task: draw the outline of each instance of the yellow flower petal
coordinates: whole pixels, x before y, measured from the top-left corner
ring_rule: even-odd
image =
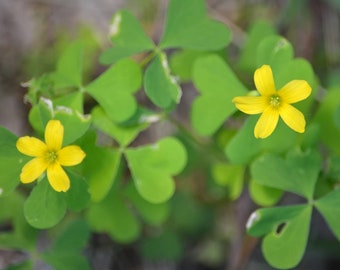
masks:
[[[269,65],[263,65],[263,66],[257,69],[254,74],[254,79],[255,85],[259,93],[263,96],[270,96],[276,94],[276,90],[273,76],[272,71]]]
[[[62,167],[56,162],[50,164],[47,168],[47,177],[53,189],[57,191],[57,192],[61,192],[61,191],[65,192],[69,189],[70,185],[70,181],[68,176]]]
[[[268,102],[266,97],[259,96],[255,97],[251,96],[245,96],[243,97],[235,97],[232,101],[239,110],[245,113],[250,114],[256,114],[261,113],[265,110],[268,105]]]
[[[45,144],[45,143],[38,139],[33,137],[26,136],[18,139],[16,145],[17,149],[22,153],[29,156],[35,157],[42,156],[46,153],[47,147]]]
[[[306,99],[311,93],[312,89],[311,88],[307,82],[303,80],[294,80],[290,82],[289,82],[278,91],[279,96],[281,97],[282,101],[290,104],[293,103]]]
[[[59,120],[51,120],[47,123],[45,131],[45,141],[48,148],[53,150],[56,151],[60,150],[62,146],[62,145],[64,130],[63,126]]]
[[[265,138],[271,135],[275,128],[278,122],[279,117],[279,113],[278,110],[271,108],[273,107],[268,107],[262,114],[259,119],[256,125],[254,130],[254,134],[256,138]]]
[[[285,103],[284,105],[283,103],[280,109],[280,115],[284,122],[292,129],[297,132],[302,133],[305,131],[305,126],[306,124],[304,116],[299,110],[294,107],[290,105]]]
[[[62,148],[58,153],[58,160],[61,165],[66,166],[71,166],[76,165],[82,162],[86,155],[79,146],[73,145]]]
[[[28,183],[32,182],[42,175],[43,173],[46,169],[48,165],[48,164],[44,158],[35,158],[25,164],[20,175],[20,179],[22,183]]]

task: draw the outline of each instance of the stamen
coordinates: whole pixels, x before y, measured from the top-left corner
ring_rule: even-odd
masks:
[[[270,97],[269,100],[270,105],[274,107],[275,108],[279,107],[280,105],[280,101],[281,101],[279,96],[278,95],[274,95]]]
[[[46,159],[49,163],[52,163],[56,161],[58,156],[56,151],[50,150],[46,153],[45,157]]]

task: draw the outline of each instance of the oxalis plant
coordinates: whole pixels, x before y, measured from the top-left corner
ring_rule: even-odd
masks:
[[[253,202],[260,208],[251,213],[244,227],[249,236],[261,239],[261,250],[267,263],[278,269],[295,268],[303,259],[308,242],[313,208],[319,212],[336,238],[340,240],[340,191],[337,187],[340,176],[340,145],[338,141],[340,133],[340,88],[328,89],[320,100],[318,80],[309,61],[294,57],[293,47],[285,38],[278,35],[270,24],[259,22],[253,24],[236,59],[229,60],[226,49],[233,38],[227,26],[208,17],[204,0],[169,0],[162,37],[157,44],[147,35],[138,20],[127,10],[118,11],[113,17],[110,32],[112,47],[102,53],[99,59],[106,69],[87,82],[82,73],[89,60],[85,55],[86,44],[80,40],[70,44],[60,56],[54,71],[33,79],[27,83],[28,91],[25,99],[32,105],[28,116],[34,135],[18,137],[4,128],[0,128],[0,218],[4,224],[10,223],[12,230],[0,233],[0,243],[2,247],[24,251],[28,255],[14,269],[33,269],[36,261],[41,259],[56,269],[91,269],[90,264],[82,254],[92,232],[107,234],[114,242],[128,244],[143,238],[141,253],[152,258],[150,250],[157,249],[157,241],[170,250],[179,243],[174,228],[193,228],[215,218],[183,195],[188,188],[188,179],[197,177],[197,171],[206,177],[206,193],[211,194],[209,186],[214,185],[219,191],[213,204],[230,205],[239,198],[243,190],[248,190]],[[49,229],[53,232],[60,225],[62,229],[56,231],[48,250],[38,250],[37,243],[41,230]],[[156,126],[171,126],[151,141],[145,141],[145,134]],[[194,86],[198,93],[189,103],[182,100],[189,85]],[[281,198],[287,193],[295,193],[298,204],[281,203]],[[176,112],[183,101],[191,112],[178,120]],[[176,250],[169,255],[172,260],[180,257]]]

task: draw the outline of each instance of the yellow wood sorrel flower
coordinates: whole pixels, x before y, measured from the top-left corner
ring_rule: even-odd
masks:
[[[64,126],[57,120],[51,120],[46,124],[45,135],[45,143],[37,138],[27,136],[19,138],[16,144],[17,149],[22,153],[35,158],[25,164],[20,175],[20,179],[22,183],[29,183],[34,181],[42,175],[47,170],[47,177],[51,186],[58,192],[66,192],[70,186],[70,181],[68,176],[62,167],[63,166],[72,166],[81,163],[85,156],[85,154],[79,146],[73,145],[62,148],[62,144],[64,132]]]
[[[308,83],[304,80],[293,80],[283,86],[280,90],[276,90],[273,76],[271,68],[267,65],[264,65],[255,71],[254,78],[255,85],[261,96],[251,96],[235,97],[232,101],[239,110],[248,114],[257,114],[262,113],[254,129],[254,134],[256,138],[265,138],[271,135],[277,124],[280,117],[292,129],[297,132],[302,133],[305,131],[306,122],[303,114],[290,104],[292,104],[305,99],[310,95],[312,90]]]

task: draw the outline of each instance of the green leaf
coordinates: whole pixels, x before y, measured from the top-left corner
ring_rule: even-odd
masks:
[[[143,29],[138,21],[130,12],[125,10],[118,11],[113,17],[112,22],[110,28],[110,38],[113,44],[113,48],[110,48],[101,55],[100,59],[101,63],[110,64],[118,60],[132,55],[150,50],[152,50],[155,46],[153,42],[145,33]]]
[[[88,184],[86,183],[84,178],[79,175],[76,174],[69,171],[67,172],[68,174],[70,179],[71,185],[70,183],[70,188],[65,195],[67,204],[69,209],[73,211],[78,212],[82,210],[86,207],[87,207],[90,201],[91,197],[91,196],[88,189],[89,189]]]
[[[257,52],[259,44],[267,37],[275,34],[276,30],[271,23],[264,21],[257,21],[253,23],[248,31],[248,36],[244,44],[240,57],[238,61],[238,65],[240,68],[248,73],[252,74],[258,66],[257,59]]]
[[[54,270],[71,270],[78,269],[87,270],[91,270],[91,268],[87,260],[84,255],[69,253],[71,254],[60,254],[56,253],[54,254],[44,255],[43,258],[48,264],[52,266]]]
[[[311,151],[302,152],[295,149],[289,152],[284,159],[274,154],[265,154],[254,161],[251,166],[251,174],[253,179],[259,184],[279,189],[296,193],[308,199],[313,199],[314,187],[318,177],[321,167],[321,158],[318,152],[310,150]]]
[[[229,195],[230,199],[234,200],[237,199],[240,195],[243,189],[244,170],[244,166],[235,165],[227,164],[215,164],[212,169],[212,173],[213,177],[217,184],[221,185],[222,186],[227,186],[229,189]]]
[[[27,157],[20,154],[15,145],[16,145],[17,137],[5,128],[0,127],[0,169],[1,173],[0,182],[0,197],[8,195],[12,193],[15,189],[19,183],[20,178],[19,177],[23,165],[28,159]]]
[[[225,152],[227,156],[232,163],[239,164],[247,164],[262,152],[283,153],[296,145],[298,138],[298,134],[289,128],[280,120],[277,126],[272,135],[267,138],[263,139],[256,139],[254,135],[254,128],[259,116],[250,116],[241,129],[236,134],[228,143],[225,148]]]
[[[250,195],[253,201],[257,204],[263,206],[270,206],[274,205],[282,198],[283,192],[282,190],[277,189],[262,185],[258,184],[255,180],[251,180],[249,185],[249,189]]]
[[[10,230],[1,230],[0,235],[0,248],[4,249],[17,250],[23,250],[30,251],[35,250],[37,238],[37,230],[33,229],[26,221],[23,213],[23,209],[24,197],[20,192],[15,191],[7,196],[0,198],[0,221],[2,225],[10,225]]]
[[[115,150],[107,148],[95,146],[93,141],[85,141],[82,147],[86,154],[87,155],[83,162],[83,175],[88,183],[92,201],[98,202],[102,200],[107,195],[113,184],[119,168],[120,164],[121,157],[121,153]]]
[[[63,107],[67,107],[82,114],[83,114],[83,93],[82,93],[78,91],[76,92],[74,92],[63,95],[53,100],[53,102],[54,106],[59,107],[59,106]]]
[[[137,108],[137,105],[133,95],[140,87],[142,78],[140,67],[132,60],[128,59],[124,59],[112,66],[86,87],[86,92],[90,94],[95,99],[96,99],[110,118],[116,122],[121,122],[126,120],[134,114]]]
[[[170,57],[169,62],[171,70],[175,76],[180,78],[181,81],[189,81],[192,79],[193,67],[195,62],[198,58],[203,56],[207,54],[207,52],[198,51],[190,50],[181,50],[173,53]]]
[[[193,126],[198,133],[202,135],[210,135],[216,131],[230,115],[236,111],[236,108],[232,101],[235,96],[243,95],[247,94],[247,90],[239,80],[228,65],[219,57],[216,55],[208,55],[198,59],[195,63],[193,73],[193,80],[196,87],[201,94],[193,103],[191,114],[191,119]]]
[[[134,241],[140,234],[141,228],[134,215],[130,211],[130,210],[124,203],[121,195],[116,192],[111,192],[106,198],[99,203],[94,203],[89,209],[87,216],[88,221],[93,231],[107,233],[115,240],[122,243],[128,243]]]
[[[231,36],[229,29],[223,24],[208,18],[206,14],[205,1],[203,0],[188,0],[184,1],[180,0],[170,0],[168,6],[167,15],[164,33],[160,43],[160,48],[174,48],[179,47],[200,50],[217,50],[225,47],[230,42]]]
[[[174,77],[170,74],[170,70],[168,66],[168,61],[165,53],[160,52],[154,59],[147,69],[145,73],[144,79],[144,83],[145,91],[147,95],[156,106],[163,108],[167,108],[175,103],[179,103],[182,93],[181,89],[177,83]]]
[[[82,76],[83,54],[83,45],[80,40],[69,45],[65,50],[59,59],[57,64],[56,71],[53,76],[55,83],[55,88],[77,87],[80,88],[82,87]]]
[[[273,71],[276,87],[278,89],[279,89],[289,82],[296,79],[300,80],[304,80],[308,82],[312,89],[311,96],[304,100],[293,105],[303,112],[307,114],[309,113],[309,109],[312,105],[314,101],[313,97],[316,95],[316,84],[315,75],[313,69],[311,65],[307,60],[303,59],[296,58],[284,64],[278,64],[277,67],[273,66]]]
[[[97,106],[91,112],[92,120],[94,125],[103,132],[115,139],[120,145],[124,147],[128,145],[137,137],[140,132],[148,127],[150,123],[142,123],[130,126],[126,126],[118,124],[114,122],[110,119],[108,117],[104,111],[101,107]]]
[[[61,221],[65,214],[67,206],[64,194],[55,191],[50,185],[46,177],[44,177],[34,188],[31,192],[24,205],[24,214],[28,223],[32,226],[39,229],[43,229],[52,227]]]
[[[143,199],[137,191],[133,183],[129,181],[129,183],[125,189],[124,188],[124,193],[129,199],[133,204],[133,205],[141,216],[148,224],[153,225],[161,225],[167,218],[169,214],[169,207],[168,203],[165,203],[153,204]]]
[[[289,206],[261,209],[254,212],[250,217],[247,223],[248,234],[258,237],[264,235],[265,236],[262,242],[262,251],[269,264],[276,268],[285,269],[294,268],[301,260],[304,254],[308,238],[312,207],[309,205],[297,205],[295,206]]]
[[[50,254],[57,253],[62,254],[75,253],[79,253],[86,245],[90,237],[90,230],[89,226],[85,221],[81,220],[76,220],[68,224],[66,228],[62,231],[60,235],[58,235],[52,246],[48,252]]]
[[[334,120],[334,115],[340,103],[340,87],[336,87],[328,90],[326,97],[322,101],[319,106],[314,120],[319,126],[321,131],[320,134],[320,138],[322,143],[327,146],[328,150],[332,153],[339,155],[340,153],[340,143],[339,145],[340,130],[336,126]]]
[[[181,143],[175,138],[167,137],[169,138],[164,138],[153,145],[142,146],[142,147],[126,150],[125,154],[137,189],[141,196],[148,201],[152,203],[161,203],[166,201],[173,195],[175,187],[172,177],[173,176],[180,173],[186,164],[187,158],[185,149]]]
[[[339,241],[340,239],[340,224],[339,217],[340,211],[339,207],[340,199],[340,189],[338,188],[333,191],[329,193],[325,196],[315,201],[315,206],[320,212],[325,219],[328,225]]]
[[[140,250],[141,248],[141,253],[143,257],[153,261],[179,261],[182,256],[184,252],[184,248],[180,238],[175,233],[169,232],[165,232],[161,234],[153,237],[144,239],[141,243]]]
[[[270,65],[274,71],[276,67],[284,64],[292,60],[294,55],[294,51],[292,46],[284,37],[273,35],[264,38],[258,45],[257,54],[257,66],[259,67],[265,64]]]
[[[77,111],[76,111],[71,108],[64,106],[55,106],[52,100],[47,99],[43,98],[44,99],[40,99],[38,106],[39,109],[40,119],[44,127],[45,127],[48,121],[52,119],[55,119],[60,121],[64,127],[64,131],[63,144],[64,146],[69,144],[73,142],[77,139],[84,135],[89,128],[91,123],[91,118],[83,115]]]

